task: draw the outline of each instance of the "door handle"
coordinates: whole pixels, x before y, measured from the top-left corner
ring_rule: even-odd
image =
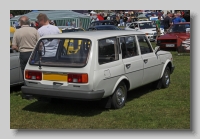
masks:
[[[131,65],[132,64],[126,64],[126,68],[129,69]]]
[[[148,61],[148,59],[144,59],[144,60],[145,65]]]

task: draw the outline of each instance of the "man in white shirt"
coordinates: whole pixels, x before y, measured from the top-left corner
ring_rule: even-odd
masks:
[[[46,14],[40,13],[37,17],[37,18],[40,28],[39,27],[38,32],[40,36],[40,37],[48,35],[53,35],[61,33],[61,32],[58,27],[53,25],[49,24],[49,20]],[[56,54],[57,49],[59,42],[59,40],[58,39],[54,39],[50,41],[46,40],[42,41],[44,42],[45,50],[45,55],[42,57],[54,57]]]

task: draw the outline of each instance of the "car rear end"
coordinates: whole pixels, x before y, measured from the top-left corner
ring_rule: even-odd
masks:
[[[77,38],[43,38],[39,40],[39,41],[29,60],[25,69],[25,83],[26,85],[22,87],[23,98],[28,98],[27,96],[38,98],[42,97],[42,98],[46,97],[51,98],[67,98],[71,99],[92,100],[101,99],[104,94],[104,90],[93,90],[93,67],[94,61],[92,58],[92,52],[94,48],[92,42],[93,41],[89,39]]]
[[[176,51],[177,49],[177,39],[176,38],[166,39],[162,39],[158,38],[157,41],[157,45],[161,47],[160,48],[161,50],[172,51]]]

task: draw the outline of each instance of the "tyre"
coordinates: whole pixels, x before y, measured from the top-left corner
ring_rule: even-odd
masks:
[[[119,109],[123,107],[124,105],[125,107],[125,103],[127,98],[127,90],[126,86],[124,82],[121,82],[117,87],[115,91],[112,96],[111,102],[112,108],[117,109]]]
[[[161,79],[159,79],[159,80],[152,83],[154,89],[168,88],[167,87],[169,86],[170,80],[170,70],[168,66],[165,68],[165,70]]]
[[[170,81],[170,70],[168,66],[165,68],[165,70],[161,79],[161,83],[163,88],[165,88],[169,87]]]

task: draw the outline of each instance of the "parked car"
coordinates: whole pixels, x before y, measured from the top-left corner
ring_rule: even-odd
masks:
[[[162,50],[166,50],[182,52],[189,53],[190,51],[190,22],[181,22],[183,23],[179,23],[172,25],[166,34],[162,36],[157,39],[157,45],[159,45]]]
[[[87,29],[88,31],[95,30],[122,30],[120,28],[114,25],[97,25],[99,26],[94,26]]]
[[[136,17],[131,17],[131,22],[134,22],[140,20]]]
[[[32,97],[42,100],[42,98],[47,98],[51,99],[58,98],[62,98],[86,100],[106,100],[105,107],[117,109],[124,107],[127,97],[127,91],[131,90],[149,83],[156,82],[159,89],[160,87],[167,88],[170,83],[170,75],[174,69],[172,54],[166,51],[159,51],[159,46],[154,49],[144,33],[139,31],[108,30],[110,31],[95,31],[77,32],[45,36],[41,37],[36,46],[25,68],[25,84],[22,89],[23,98],[28,99]],[[57,54],[50,56],[46,56],[46,52],[45,49],[46,45],[43,45],[43,41],[49,41],[49,45],[53,44],[57,46]],[[80,47],[79,51],[75,53],[67,54],[67,49],[63,44],[70,39],[72,39],[77,42],[72,44],[76,48]]]
[[[108,20],[104,20],[100,21],[95,21],[90,24],[90,28],[91,27],[99,25],[114,25],[116,24],[112,21]]]
[[[81,31],[86,31],[84,29],[80,27],[66,26],[57,26],[60,30],[62,33],[74,32]]]
[[[116,27],[119,23],[116,19],[116,14],[114,13],[109,15],[110,19],[111,20],[103,20],[106,21],[112,21]]]
[[[137,21],[130,24],[130,25],[125,28],[125,30],[138,30],[144,32],[147,36],[150,41],[155,41],[157,33],[156,31],[156,27],[154,23],[151,21]],[[164,29],[161,28],[161,35],[164,35]]]
[[[19,56],[19,52],[18,52],[14,50],[12,50],[11,45],[12,43],[13,33],[10,33],[10,42],[11,40],[10,45],[10,86],[14,86],[23,84],[24,82],[24,81],[21,70]]]
[[[145,16],[148,18],[155,15],[156,16],[162,16],[163,18],[163,14],[160,12],[150,12],[152,13],[147,13]]]

